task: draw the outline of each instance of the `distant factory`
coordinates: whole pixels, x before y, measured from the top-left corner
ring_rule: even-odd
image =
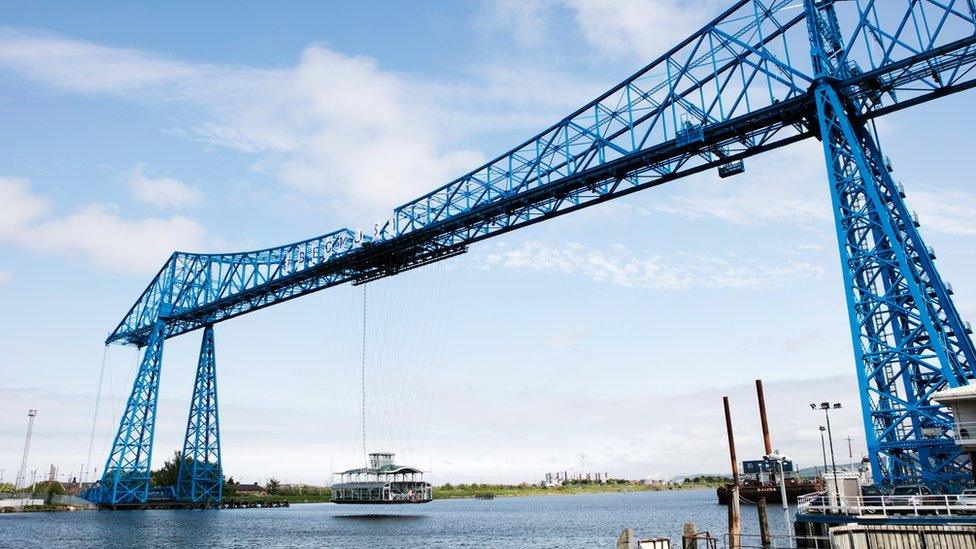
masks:
[[[606,483],[609,479],[608,473],[575,472],[571,474],[567,471],[555,472],[546,473],[544,479],[540,482],[540,486],[545,487],[549,487],[560,486],[568,482],[583,482]]]

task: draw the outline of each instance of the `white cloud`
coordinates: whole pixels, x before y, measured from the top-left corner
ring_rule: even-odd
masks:
[[[709,0],[692,2],[673,0],[631,0],[624,2],[613,0],[563,0],[566,5],[574,11],[577,24],[584,37],[591,45],[607,55],[616,56],[633,56],[649,61],[657,58],[701,26],[707,19],[719,13],[717,3]]]
[[[28,179],[5,177],[0,176],[0,238],[9,238],[14,236],[23,226],[46,212],[49,208],[47,201],[31,193]]]
[[[580,452],[586,455],[587,466],[627,478],[727,471],[728,453],[703,450],[703,441],[716,441],[709,449],[719,449],[726,443],[721,396],[729,395],[740,456],[753,460],[763,451],[753,383],[716,387],[707,383],[692,383],[687,391],[665,391],[655,387],[607,394],[555,389],[539,380],[541,385],[495,391],[477,390],[440,392],[431,404],[433,418],[422,457],[433,460],[433,482],[517,482],[538,480],[544,471],[577,467]],[[273,476],[289,482],[328,483],[322,464],[334,452],[337,468],[349,454],[348,439],[334,435],[346,426],[334,418],[344,412],[326,413],[319,399],[294,397],[288,407],[271,405],[258,398],[233,396],[221,401],[221,414],[229,429],[222,433],[225,467],[235,479]],[[844,403],[844,408],[831,417],[835,445],[853,434],[855,457],[865,450],[854,375],[810,379],[767,380],[764,386],[773,442],[805,467],[821,463],[818,417],[805,404],[827,398]],[[77,470],[87,446],[94,392],[73,392],[50,387],[0,387],[0,416],[17,419],[30,407],[42,409],[48,430],[31,448],[36,463],[59,465],[65,472]],[[159,414],[153,463],[158,466],[181,439],[185,428],[184,401],[162,397],[159,405],[179,414]],[[103,396],[91,465],[101,466],[116,428],[108,401],[123,407],[126,388],[116,388],[115,398]],[[0,447],[17,448],[23,441],[25,424],[0,423]],[[13,453],[5,454],[7,470],[17,466]],[[846,448],[837,459],[847,459]],[[413,463],[427,466],[427,459]],[[575,436],[565,436],[569,428]]]
[[[203,248],[206,238],[205,230],[193,220],[180,216],[126,219],[104,204],[92,203],[60,218],[49,215],[51,208],[47,200],[31,192],[29,184],[26,180],[0,177],[0,240],[33,251],[40,251],[61,255],[82,257],[110,270],[128,273],[148,274],[156,271],[174,249],[197,250]]]
[[[358,219],[388,214],[389,208],[467,172],[485,159],[481,153],[463,143],[475,133],[501,128],[535,130],[572,110],[580,95],[572,90],[592,90],[563,75],[555,75],[565,94],[552,94],[550,85],[534,85],[542,78],[519,79],[519,69],[476,67],[467,82],[431,81],[423,76],[386,71],[372,58],[344,55],[320,45],[307,46],[293,68],[272,69],[184,62],[137,50],[112,48],[47,33],[0,28],[0,67],[49,86],[74,93],[115,97],[138,102],[177,102],[191,106],[190,116],[197,119],[174,131],[210,145],[230,147],[258,157],[254,165],[299,192]]]
[[[116,49],[85,42],[65,39],[53,34],[0,27],[0,63],[37,81],[56,83],[62,89],[87,93],[108,93],[112,94],[147,93],[157,96],[180,94],[180,83],[202,77],[206,69],[129,49]]]
[[[11,283],[13,279],[13,275],[12,271],[4,269],[0,269],[0,286],[6,285]]]
[[[126,175],[127,182],[136,200],[160,207],[183,207],[198,204],[202,199],[202,195],[199,190],[171,177],[151,177],[146,175],[142,166],[135,166]]]
[[[976,209],[976,194],[959,190],[948,190],[925,184],[910,187],[908,191],[907,203],[910,208],[916,208],[918,212],[923,231],[932,230],[947,234],[959,236],[976,236],[976,218],[973,214]]]
[[[612,0],[559,0],[551,3],[538,0],[491,0],[482,2],[476,21],[478,28],[487,34],[500,35],[526,48],[537,48],[552,38],[547,28],[560,12],[569,12],[585,42],[603,57],[634,58],[647,62],[660,56],[683,39],[700,28],[708,19],[718,14],[723,6],[712,0],[700,0],[693,2],[674,0],[631,0],[624,2]]]
[[[713,218],[743,225],[763,225],[771,223],[786,223],[831,230],[833,216],[823,158],[819,142],[810,140],[785,148],[745,160],[747,173],[731,179],[720,179],[715,175],[695,177],[669,186],[645,202],[638,212],[646,215],[653,211],[681,215],[692,219]],[[976,218],[971,213],[976,210],[976,193],[960,190],[946,189],[926,184],[908,186],[906,201],[910,209],[916,209],[925,232],[932,231],[958,236],[976,236]],[[821,244],[806,244],[803,248],[816,250]]]
[[[546,26],[552,5],[542,0],[495,0],[481,3],[476,21],[477,28],[486,33],[501,35],[508,39],[513,39],[517,44],[528,47],[535,47],[541,45],[549,36]]]
[[[798,280],[823,276],[824,268],[804,261],[795,261],[773,265],[763,265],[731,255],[724,257],[711,257],[687,253],[671,254],[667,256],[653,254],[640,256],[623,245],[614,245],[608,250],[591,249],[579,243],[570,243],[557,247],[541,243],[525,243],[515,248],[500,244],[494,251],[487,254],[482,261],[482,268],[502,268],[520,272],[558,273],[583,276],[597,282],[603,282],[621,286],[671,291],[695,288],[763,288],[786,285]]]
[[[711,217],[738,224],[760,225],[774,222],[800,224],[823,224],[833,218],[821,151],[817,142],[812,140],[746,160],[746,174],[730,179],[721,179],[716,175],[692,178],[668,188],[669,197],[646,205],[649,210],[671,213],[693,218]]]

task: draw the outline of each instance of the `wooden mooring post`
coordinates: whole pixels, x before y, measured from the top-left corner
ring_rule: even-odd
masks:
[[[682,549],[698,549],[697,528],[694,523],[685,523],[683,528],[682,545]]]
[[[773,452],[767,418],[765,402],[762,381],[758,379],[755,382],[760,416],[761,426],[764,444],[765,456],[770,456]]]
[[[728,396],[724,396],[723,401],[733,479],[733,485],[731,491],[731,499],[728,508],[729,549],[738,549],[740,545],[741,524],[740,515],[739,486],[739,478],[730,409]]]
[[[772,544],[772,540],[768,522],[767,513],[766,500],[764,497],[760,497],[757,502],[758,514],[761,538],[761,545],[764,547],[770,547]]]
[[[616,549],[634,549],[634,532],[632,528],[625,528],[621,533],[617,540]]]

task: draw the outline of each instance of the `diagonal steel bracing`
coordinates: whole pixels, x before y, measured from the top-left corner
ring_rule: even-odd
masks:
[[[203,335],[183,447],[181,454],[176,493],[177,499],[196,503],[203,502],[219,503],[222,498],[222,488],[223,482],[221,462],[216,373],[216,363],[213,325],[205,327]]]
[[[126,413],[99,490],[111,487],[109,501],[145,500],[162,340],[201,328],[220,322],[339,284],[367,282],[461,254],[475,242],[716,167],[724,175],[742,173],[741,160],[815,136],[824,143],[867,436],[876,482],[915,479],[946,488],[960,482],[971,466],[952,443],[947,411],[929,401],[933,391],[972,382],[973,348],[969,335],[888,169],[879,145],[866,126],[872,119],[976,87],[976,3],[972,0],[735,0],[728,9],[646,67],[550,127],[482,166],[395,209],[389,219],[366,231],[344,229],[284,246],[229,254],[174,253],[105,341],[148,348]],[[197,433],[208,433],[202,405],[195,399],[191,422],[194,453]],[[213,389],[213,424],[216,428],[216,393]]]
[[[150,472],[163,348],[166,337],[166,323],[158,320],[154,326],[133,384],[131,392],[100,481],[88,492],[88,498],[98,503],[113,505],[138,503],[147,501],[150,487]]]
[[[966,328],[952,302],[947,288],[935,268],[933,258],[906,206],[902,192],[891,176],[875,139],[863,124],[854,122],[866,99],[850,96],[836,84],[851,75],[852,67],[844,62],[845,49],[832,3],[806,0],[813,62],[819,80],[815,92],[820,133],[826,159],[849,313],[867,442],[875,479],[897,484],[922,482],[949,491],[972,483],[971,462],[952,440],[953,422],[947,411],[929,399],[938,390],[967,384],[973,379],[976,356]]]

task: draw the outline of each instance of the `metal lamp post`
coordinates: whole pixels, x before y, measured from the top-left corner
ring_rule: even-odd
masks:
[[[792,538],[791,521],[785,479],[785,472],[784,463],[790,459],[786,456],[782,454],[777,450],[764,458],[769,461],[773,461],[777,464],[779,481],[781,493],[781,499],[785,522],[786,534],[790,544],[792,545]]]
[[[819,404],[810,404],[812,410],[823,410],[825,414],[826,420],[827,437],[829,442],[830,450],[832,472],[835,494],[838,499],[838,504],[840,495],[836,471],[836,465],[829,414],[830,409],[841,409],[842,405],[838,403],[823,402]]]
[[[819,426],[819,430],[820,432],[822,449],[823,465],[823,475],[826,479],[827,466],[826,447],[825,437],[826,427],[822,426]]]

